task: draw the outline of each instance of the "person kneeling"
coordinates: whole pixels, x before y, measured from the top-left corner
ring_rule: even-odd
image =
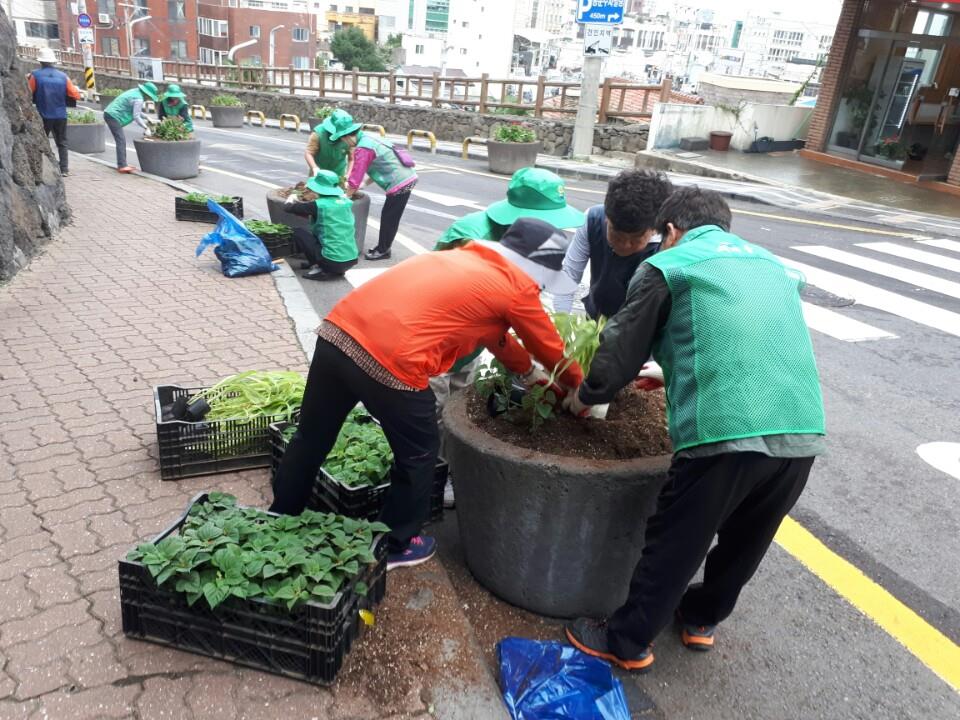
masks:
[[[335,173],[320,169],[306,184],[307,188],[320,196],[314,201],[299,201],[296,195],[289,196],[284,207],[291,213],[312,219],[311,231],[300,227],[294,230],[294,238],[299,250],[306,256],[304,278],[321,281],[341,278],[358,260],[358,252],[355,237],[355,224],[351,200],[345,194],[339,185],[339,179]]]

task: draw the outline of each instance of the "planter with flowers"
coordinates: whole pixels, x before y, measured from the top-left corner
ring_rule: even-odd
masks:
[[[542,144],[536,137],[534,130],[520,122],[497,126],[493,138],[488,140],[487,147],[489,167],[491,172],[507,175],[511,175],[520,168],[534,166]]]
[[[875,156],[869,160],[875,164],[901,171],[910,153],[908,146],[897,137],[882,138],[874,147]]]
[[[67,115],[66,140],[69,151],[86,154],[101,153],[105,151],[105,123],[97,117],[95,113],[88,111],[68,110]]]
[[[196,177],[199,172],[200,140],[191,139],[191,134],[180,117],[166,117],[154,126],[151,136],[133,140],[141,168],[145,172],[171,179],[182,179]]]
[[[243,127],[245,110],[245,106],[237,97],[227,94],[221,94],[213,97],[210,103],[210,110],[214,128],[238,128]]]

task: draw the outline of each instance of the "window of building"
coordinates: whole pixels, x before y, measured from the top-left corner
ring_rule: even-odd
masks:
[[[170,42],[170,59],[183,60],[187,59],[187,42],[184,40],[175,40]]]
[[[226,37],[228,33],[228,21],[222,20],[199,17],[198,20],[198,34],[213,37]]]
[[[376,10],[374,8],[359,7],[359,14],[368,15],[376,15]]]
[[[99,14],[100,13],[105,13],[115,17],[116,13],[116,0],[100,0],[97,4]]]
[[[168,18],[172,21],[181,21],[186,19],[185,6],[185,0],[168,0]]]
[[[34,22],[28,21],[24,23],[27,36],[32,38],[55,39],[59,39],[59,28],[57,23]]]
[[[466,48],[461,48],[460,51],[460,55],[467,55],[467,51],[468,52]]]
[[[241,64],[254,66],[258,66],[262,65],[262,57],[258,54],[245,57],[241,62]]]
[[[913,29],[913,34],[917,34],[939,36],[945,36],[949,35],[952,22],[951,15],[944,13],[938,13],[921,10],[917,14]]]
[[[142,57],[150,57],[150,39],[148,38],[136,37],[138,38],[134,38],[134,55]]]
[[[103,55],[110,56],[119,56],[119,42],[118,38],[106,37],[101,36],[101,51]]]
[[[329,10],[333,12],[336,12],[338,7],[336,4],[332,4],[329,6]]]
[[[253,25],[249,27],[249,34],[251,38],[260,38],[260,25]]]
[[[310,61],[309,57],[305,56],[292,56],[292,66],[296,69],[309,69],[310,65]]]
[[[294,27],[292,31],[292,40],[295,42],[307,42],[309,39],[309,33],[307,28],[299,27]]]
[[[424,52],[424,45],[420,44],[416,44],[418,45],[415,45],[415,54],[423,54]]]
[[[199,60],[201,64],[214,65],[221,65],[223,60],[227,52],[204,47],[199,47]]]
[[[149,14],[148,5],[148,0],[135,0],[136,8],[132,16],[135,18],[143,17]]]

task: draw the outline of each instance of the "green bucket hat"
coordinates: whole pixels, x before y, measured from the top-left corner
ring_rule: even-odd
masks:
[[[510,225],[519,218],[537,218],[561,229],[579,227],[585,222],[585,214],[566,204],[564,181],[553,172],[541,168],[527,167],[514,172],[508,187],[506,200],[494,203],[486,209],[486,214],[489,219],[501,225]]]
[[[320,195],[339,197],[346,197],[339,183],[339,178],[336,173],[322,169],[318,169],[315,175],[308,180],[306,184],[307,188]]]
[[[362,128],[362,123],[356,122],[349,113],[341,109],[336,109],[321,125],[322,129],[326,131],[330,134],[331,140],[337,140],[344,136]]]
[[[186,100],[186,96],[182,91],[179,85],[175,84],[169,84],[160,99],[164,101],[171,98],[176,98],[182,100]]]
[[[156,85],[152,82],[146,82],[138,85],[138,89],[152,100],[156,102],[159,98],[159,94]]]

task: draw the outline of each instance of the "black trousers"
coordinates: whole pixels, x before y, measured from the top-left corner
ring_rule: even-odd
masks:
[[[270,511],[287,514],[299,514],[305,508],[318,471],[333,445],[348,413],[359,401],[381,424],[394,455],[390,487],[379,519],[390,527],[389,542],[390,553],[405,550],[411,538],[418,534],[428,517],[430,497],[439,447],[434,394],[431,390],[405,391],[391,389],[372,379],[357,364],[326,340],[318,339],[308,378],[302,406],[299,427],[288,445],[274,482],[274,499]]]
[[[675,459],[646,529],[645,548],[633,574],[627,601],[608,620],[608,641],[612,651],[622,658],[638,657],[669,622],[678,607],[686,624],[715,625],[731,615],[741,590],[756,571],[785,515],[794,505],[805,486],[814,458],[771,458],[759,453],[729,453],[700,459]],[[703,582],[687,586],[706,556]],[[718,543],[709,549],[715,535]]]
[[[317,265],[326,272],[330,274],[342,275],[349,269],[357,264],[356,260],[345,262],[336,262],[328,259],[322,255],[322,244],[310,231],[304,228],[295,228],[294,233],[294,239],[297,247],[311,265]]]
[[[394,194],[386,196],[380,217],[380,229],[377,250],[386,251],[390,249],[398,231],[401,218],[411,195],[414,183],[409,186]]]
[[[117,167],[120,168],[127,166],[126,141],[123,126],[114,118],[110,115],[104,113],[103,118],[114,139],[116,154]]]
[[[45,134],[49,137],[52,132],[55,144],[57,148],[59,157],[59,167],[62,172],[68,172],[68,149],[66,139],[66,133],[67,119],[49,119],[43,118],[43,125]]]

